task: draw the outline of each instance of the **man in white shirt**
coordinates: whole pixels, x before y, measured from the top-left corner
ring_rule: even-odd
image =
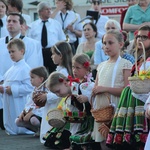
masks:
[[[31,23],[31,28],[29,29],[28,36],[36,40],[41,42],[42,49],[44,62],[44,65],[47,69],[49,73],[53,72],[56,68],[56,67],[53,62],[51,58],[51,53],[50,48],[55,45],[58,41],[65,41],[66,39],[65,35],[59,22],[51,18],[50,19],[51,9],[50,5],[48,2],[42,1],[44,2],[40,2],[37,7],[37,11],[39,16],[39,19]],[[43,34],[43,28],[45,24],[46,32],[47,33]],[[44,37],[44,44],[43,41],[42,34]]]
[[[22,13],[23,5],[23,1],[21,0],[7,0],[8,10],[7,9],[7,14],[14,12],[19,13],[22,15],[28,25],[29,24],[31,23],[31,17],[29,15],[25,14]]]
[[[8,32],[6,26],[6,18],[7,18],[6,14],[7,8],[8,8],[5,0],[0,0],[0,38],[4,37],[8,35]]]
[[[107,17],[109,16],[105,16],[101,14],[102,2],[102,0],[92,0],[91,10],[90,8],[91,11],[99,12],[99,16],[97,20],[93,20],[93,23],[95,23],[97,28],[97,33],[98,31],[97,38],[98,40],[102,40],[103,35],[106,33],[105,29],[105,25],[109,18]],[[80,42],[81,42],[85,41],[85,37],[83,35],[81,39],[80,38]],[[83,24],[92,21],[88,19],[86,20],[85,20]]]
[[[21,26],[23,22],[23,18],[20,14],[16,13],[10,13],[7,18],[7,29],[9,33],[9,36],[0,39],[1,54],[0,57],[0,64],[3,64],[1,65],[0,66],[0,81],[4,80],[3,79],[3,76],[6,71],[12,66],[12,61],[9,56],[9,54],[7,48],[7,43],[13,38],[21,38],[25,45],[26,54],[25,52],[24,58],[27,64],[32,68],[39,67],[37,66],[42,66],[43,64],[42,51],[39,42],[30,38],[21,35]]]
[[[51,17],[55,19],[61,24],[62,28],[66,35],[67,39],[67,40],[70,44],[72,48],[73,54],[75,54],[76,50],[75,42],[77,41],[77,38],[82,36],[82,24],[78,22],[81,20],[80,15],[72,10],[73,8],[73,4],[72,0],[57,0],[55,1],[56,3],[56,8],[51,15]]]

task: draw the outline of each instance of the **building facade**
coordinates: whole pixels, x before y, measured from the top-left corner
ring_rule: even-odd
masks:
[[[101,0],[103,1],[102,7],[103,5],[102,10],[102,14],[105,15],[109,16],[109,18],[113,18],[119,21],[120,20],[120,16],[121,12],[125,9],[127,9],[127,0]],[[36,7],[39,1],[40,2],[41,0],[36,1],[32,0],[23,0],[24,5],[24,9],[23,12],[30,15],[32,19],[32,20],[36,20],[38,16],[37,17]],[[74,6],[74,10],[77,12],[81,15],[81,18],[84,18],[86,14],[86,12],[89,8],[90,10],[90,4],[91,6],[90,1],[92,0],[73,0]],[[55,0],[44,0],[49,2],[53,10],[55,7]]]

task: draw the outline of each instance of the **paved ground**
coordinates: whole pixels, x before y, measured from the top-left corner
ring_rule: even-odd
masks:
[[[39,138],[35,137],[33,137],[33,135],[7,135],[4,130],[1,130],[0,128],[0,150],[53,150],[46,147],[42,144],[40,142]],[[97,148],[92,150],[100,150],[99,145],[100,144],[96,145]]]
[[[34,137],[31,135],[15,135],[17,136],[8,135],[4,132],[6,131],[0,129],[0,150],[48,150],[48,148],[47,148],[42,144],[40,142],[39,138]]]

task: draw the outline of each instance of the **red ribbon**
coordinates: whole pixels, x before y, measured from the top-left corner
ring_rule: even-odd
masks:
[[[79,83],[80,82],[78,78],[71,78],[73,77],[69,75],[68,78],[70,82],[69,86],[70,85],[71,87],[72,83],[73,82],[75,82]]]

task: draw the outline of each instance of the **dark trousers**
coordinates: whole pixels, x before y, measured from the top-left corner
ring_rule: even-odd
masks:
[[[49,74],[56,70],[56,66],[53,62],[52,57],[51,59],[52,53],[51,52],[51,48],[44,48],[42,49],[43,57],[44,65],[49,73]]]
[[[5,130],[3,123],[3,109],[0,109],[0,128],[3,130]]]
[[[74,43],[69,43],[71,46],[73,55],[75,55],[76,51],[76,49]]]

